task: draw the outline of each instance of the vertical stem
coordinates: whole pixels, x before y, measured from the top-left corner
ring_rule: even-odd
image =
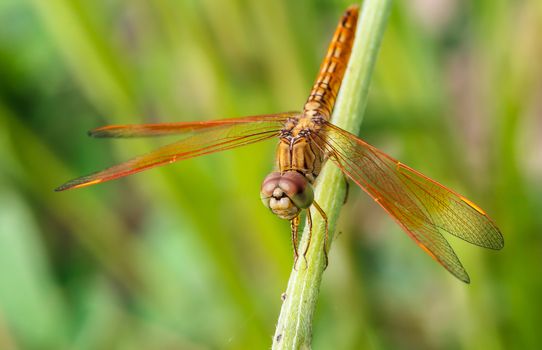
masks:
[[[313,208],[313,227],[312,240],[306,255],[306,262],[301,256],[298,260],[297,269],[292,270],[280,315],[273,340],[273,349],[295,349],[311,347],[313,313],[315,309],[324,268],[324,221]],[[387,19],[391,0],[365,0],[362,7],[351,57],[332,116],[332,123],[356,135],[360,128],[364,109],[366,105],[370,80]],[[328,161],[319,176],[315,191],[315,200],[327,212],[330,233],[328,249],[331,245],[335,224],[345,197],[345,179],[340,170]],[[308,240],[308,230],[306,224],[298,252],[305,252]]]

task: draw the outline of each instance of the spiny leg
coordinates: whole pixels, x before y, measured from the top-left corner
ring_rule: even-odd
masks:
[[[324,221],[325,225],[325,230],[324,247],[323,245],[325,260],[325,264],[324,269],[326,269],[328,265],[327,245],[328,243],[329,234],[329,230],[328,219],[326,214],[322,208],[320,207],[316,201],[314,201],[313,204],[314,206],[318,211],[322,217]]]
[[[303,253],[303,257],[305,261],[306,265],[307,265],[306,255],[310,246],[312,237],[312,229],[313,227],[312,222],[312,218],[310,208],[308,208],[307,211],[307,221],[309,229],[308,236],[308,241]]]
[[[291,220],[290,219],[291,226],[292,242],[294,253],[294,269],[295,267],[297,262],[298,256],[298,228],[300,219],[298,214],[298,216],[297,216]]]

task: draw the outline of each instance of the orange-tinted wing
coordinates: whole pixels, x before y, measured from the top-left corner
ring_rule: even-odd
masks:
[[[451,247],[440,232],[447,232],[473,244],[492,249],[501,249],[504,244],[502,234],[483,210],[469,200],[394,159],[353,135],[327,122],[322,129],[323,134],[318,136],[323,142],[325,150],[342,171],[362,188],[390,214],[419,246],[455,276],[466,283],[470,282],[469,276]]]
[[[88,186],[126,176],[154,167],[175,162],[179,160],[191,158],[253,143],[278,136],[283,124],[288,118],[296,115],[295,112],[289,113],[203,122],[167,124],[163,127],[158,124],[127,126],[113,126],[96,129],[91,131],[91,135],[102,137],[136,137],[178,134],[186,137],[179,141],[162,147],[152,152],[98,172],[72,180],[58,187],[55,191],[60,191]]]
[[[88,132],[89,136],[100,138],[125,138],[148,137],[179,135],[188,136],[200,130],[207,130],[214,127],[223,127],[240,124],[245,124],[253,122],[272,121],[283,122],[288,118],[299,114],[299,112],[285,112],[287,113],[252,116],[247,117],[206,121],[190,122],[163,123],[153,124],[125,125],[110,125],[94,129]]]

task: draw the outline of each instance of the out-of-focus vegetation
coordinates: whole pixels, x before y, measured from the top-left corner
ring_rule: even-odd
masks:
[[[268,348],[292,261],[288,223],[273,216],[259,203],[259,183],[273,166],[274,142],[191,160],[94,187],[62,193],[52,192],[60,183],[146,151],[168,140],[96,140],[85,137],[88,129],[110,123],[204,120],[301,109],[338,18],[349,3],[342,1],[179,1],[1,0],[0,7],[0,349],[143,349]],[[499,1],[419,0],[395,2],[377,65],[361,136],[371,143],[476,201],[495,219],[505,235],[505,249],[500,252],[487,251],[450,238],[473,280],[470,286],[460,283],[423,253],[378,206],[360,190],[351,185],[323,283],[314,332],[314,349],[350,349],[359,348],[536,349],[541,347],[542,301],[542,80],[542,1]]]

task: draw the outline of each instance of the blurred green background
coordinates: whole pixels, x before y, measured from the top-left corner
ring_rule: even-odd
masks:
[[[166,140],[97,140],[88,138],[85,131],[104,124],[202,120],[296,110],[303,106],[338,19],[348,4],[344,1],[158,0],[0,0],[0,349],[268,349],[292,263],[289,224],[273,216],[259,201],[259,184],[273,165],[274,141],[187,161],[90,188],[54,194],[53,189],[68,179],[100,169],[152,149]],[[542,185],[542,1],[491,0],[395,1],[377,64],[361,134],[364,139],[475,201],[495,219],[505,236],[505,250],[498,252],[484,250],[450,238],[473,281],[469,287],[458,281],[422,252],[370,198],[352,184],[324,278],[314,329],[314,349],[539,349],[542,345]]]

